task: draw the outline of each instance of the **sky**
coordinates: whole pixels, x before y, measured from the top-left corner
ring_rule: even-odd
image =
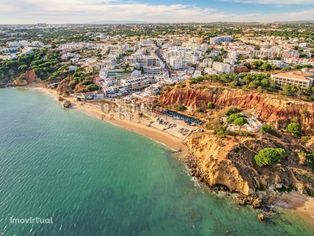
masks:
[[[314,20],[314,0],[195,0],[191,1],[185,0],[0,0],[0,24],[22,24],[45,23],[57,24],[76,23],[93,23],[111,21],[115,21],[119,22],[124,21],[133,22],[162,23],[215,22],[219,21],[228,22],[262,22],[285,21]]]

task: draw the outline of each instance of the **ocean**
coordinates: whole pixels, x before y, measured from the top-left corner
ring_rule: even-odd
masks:
[[[313,232],[305,223],[288,213],[284,213],[267,223],[260,222],[256,217],[257,212],[249,208],[236,206],[230,201],[196,185],[188,174],[183,164],[178,160],[163,146],[137,134],[124,130],[71,109],[65,109],[55,100],[43,93],[31,90],[10,88],[0,90],[0,235],[64,235],[68,236],[125,235],[165,236],[186,235],[309,235]],[[52,219],[49,223],[36,222],[36,219]]]

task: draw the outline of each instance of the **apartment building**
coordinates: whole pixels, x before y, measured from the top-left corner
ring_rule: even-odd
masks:
[[[280,86],[289,85],[297,86],[305,89],[310,87],[313,86],[314,82],[314,73],[311,73],[303,71],[291,71],[293,72],[280,73],[276,74],[272,74],[272,78],[275,82],[276,84]]]
[[[232,71],[232,66],[230,64],[218,62],[214,62],[212,68],[219,73],[231,73]]]
[[[158,57],[157,56],[149,55],[133,55],[128,58],[127,61],[130,65],[132,65],[138,69],[143,68],[155,67],[159,67],[159,69],[161,69],[162,63]]]
[[[99,77],[102,79],[115,78],[120,78],[125,77],[126,73],[125,74],[124,70],[120,69],[114,69],[102,68],[99,73]]]
[[[187,68],[187,63],[184,58],[180,57],[170,57],[169,62],[169,63],[172,68],[172,69],[177,70],[183,69]]]
[[[151,66],[149,67],[143,67],[143,70],[144,74],[152,76],[156,76],[161,74],[162,72],[162,68],[159,66],[154,66],[156,67]]]
[[[147,77],[142,77],[138,78],[132,78],[127,80],[123,80],[121,84],[122,86],[123,84],[124,88],[130,91],[139,91],[149,86],[154,83],[155,83],[155,80],[151,78]]]

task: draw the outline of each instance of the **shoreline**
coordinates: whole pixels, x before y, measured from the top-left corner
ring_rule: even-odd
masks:
[[[81,102],[77,101],[71,97],[66,97],[65,100],[69,100],[73,106],[72,108],[85,114],[91,117],[101,120],[110,124],[143,136],[152,140],[157,143],[161,144],[170,150],[174,152],[181,158],[182,158],[188,154],[188,149],[182,140],[163,131],[153,127],[149,127],[145,124],[140,122],[136,122],[126,119],[112,118],[105,114],[99,109],[92,107],[86,103]],[[55,90],[38,86],[28,86],[27,88],[42,92],[47,94],[57,101],[58,101],[59,96]]]
[[[182,159],[188,155],[188,149],[186,145],[180,139],[158,129],[152,127],[148,127],[147,125],[128,120],[115,119],[111,119],[107,116],[104,116],[104,114],[99,108],[98,110],[85,104],[81,102],[75,101],[72,97],[68,97],[64,100],[68,100],[74,105],[73,108],[87,115],[127,130],[136,133],[152,140],[164,146],[175,153],[175,155]],[[289,192],[281,195],[275,205],[277,207],[287,210],[308,224],[314,227],[314,198],[301,194],[294,192]],[[59,96],[55,90],[46,88],[39,86],[29,86],[26,88],[32,89],[43,92],[50,96],[54,99],[58,101]],[[179,153],[178,150],[182,150]]]
[[[314,198],[292,191],[294,192],[284,193],[282,194],[279,199],[275,205],[283,209],[285,209],[289,211],[300,219],[308,224],[310,224],[313,228],[314,230]]]

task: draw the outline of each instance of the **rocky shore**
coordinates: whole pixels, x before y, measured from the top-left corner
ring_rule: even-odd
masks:
[[[255,209],[260,209],[261,211],[258,217],[261,221],[268,218],[276,212],[276,206],[283,207],[282,200],[283,194],[293,191],[301,198],[308,195],[313,196],[314,191],[314,173],[305,165],[301,164],[296,152],[305,148],[288,140],[284,140],[273,137],[269,135],[264,136],[259,139],[253,138],[240,138],[230,137],[226,139],[220,139],[216,135],[208,133],[196,134],[188,140],[187,145],[191,154],[185,160],[191,176],[195,177],[215,192],[220,191],[231,193],[233,201],[237,204],[250,206]],[[288,158],[281,163],[274,166],[260,168],[252,161],[256,151],[267,146],[280,146],[288,150],[290,154]],[[291,203],[287,203],[285,208],[291,208]],[[309,217],[308,213],[307,220],[309,221],[314,220]],[[307,200],[313,201],[312,197]],[[314,210],[314,208],[310,208],[309,211]]]
[[[314,149],[313,141],[314,109],[313,103],[285,97],[279,95],[262,93],[220,86],[215,86],[211,84],[191,85],[187,83],[170,88],[160,96],[159,101],[165,106],[177,107],[182,106],[186,108],[185,114],[198,117],[203,120],[205,124],[201,132],[196,133],[187,140],[187,144],[190,154],[185,160],[191,175],[215,191],[220,190],[236,193],[235,202],[240,205],[248,205],[271,213],[282,199],[283,194],[294,192],[301,198],[304,196],[314,196],[314,172],[306,162],[303,153],[311,153]],[[221,137],[215,133],[215,129],[222,126],[222,118],[230,108],[236,108],[266,124],[275,129],[275,133],[257,132],[235,133]],[[256,164],[254,158],[263,148],[280,148],[288,155],[278,163],[261,167]],[[295,138],[284,132],[290,121],[297,121],[302,128],[302,132],[308,140],[306,144],[303,140]],[[307,215],[306,219],[313,222],[314,213]],[[214,109],[206,109],[208,103],[213,104]],[[314,212],[314,206],[307,210]],[[309,197],[306,201],[314,201]],[[288,202],[286,208],[291,208]],[[300,207],[294,210],[300,211]]]

